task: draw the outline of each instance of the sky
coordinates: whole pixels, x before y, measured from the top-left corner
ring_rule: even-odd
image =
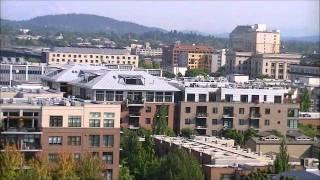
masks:
[[[280,29],[282,36],[302,36],[319,35],[319,15],[320,0],[293,0],[289,1],[265,0],[252,0],[244,1],[230,0],[224,1],[220,0],[202,1],[195,0],[175,1],[161,0],[155,1],[143,1],[139,0],[125,1],[84,1],[71,0],[67,1],[59,0],[54,1],[48,0],[23,1],[13,0],[0,0],[1,18],[12,20],[26,20],[37,16],[53,14],[80,13],[93,14],[100,15],[124,21],[131,21],[143,25],[162,28],[168,30],[176,29],[177,30],[190,30],[204,32],[212,34],[230,33],[237,25],[254,24],[260,23],[267,24],[267,29]]]

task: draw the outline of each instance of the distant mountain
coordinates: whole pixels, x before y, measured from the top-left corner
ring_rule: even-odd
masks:
[[[148,32],[158,31],[165,32],[165,30],[159,28],[149,27],[130,22],[124,21],[120,21],[110,18],[96,15],[82,14],[63,14],[59,15],[49,15],[36,17],[29,20],[21,21],[13,21],[1,19],[1,25],[7,25],[19,28],[39,29],[41,30],[50,28],[61,31],[82,32],[114,32],[122,34],[125,33],[131,33],[140,34]]]
[[[282,40],[287,41],[295,41],[310,42],[320,42],[320,36],[315,35],[313,36],[303,36],[299,37],[285,36],[281,37]]]

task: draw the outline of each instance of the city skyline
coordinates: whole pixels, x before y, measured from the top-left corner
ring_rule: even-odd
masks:
[[[277,2],[273,1],[261,1],[257,2],[247,1],[243,1],[235,3],[231,1],[224,2],[220,1],[203,1],[199,2],[187,1],[176,1],[172,2],[164,1],[157,1],[153,2],[145,1],[122,1],[118,2],[112,1],[103,2],[99,1],[90,2],[80,1],[63,1],[51,2],[49,7],[48,2],[42,1],[2,1],[1,12],[2,19],[17,20],[25,20],[44,15],[76,13],[93,14],[112,18],[123,21],[128,21],[147,26],[163,28],[167,30],[171,30],[175,29],[181,31],[190,30],[213,34],[217,34],[230,33],[236,25],[262,23],[267,24],[269,29],[280,29],[283,36],[311,36],[319,34],[319,1],[296,1],[292,2],[284,1]],[[298,9],[300,13],[296,13]]]

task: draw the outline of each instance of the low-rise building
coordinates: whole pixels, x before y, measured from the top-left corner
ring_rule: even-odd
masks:
[[[320,113],[318,112],[299,112],[299,123],[304,124],[302,125],[306,125],[310,126],[309,125],[315,128],[320,129]]]
[[[252,83],[244,84],[243,83],[235,84],[222,81],[224,82],[185,82],[180,88],[183,92],[183,96],[179,106],[179,123],[177,123],[178,131],[184,128],[189,128],[197,130],[198,133],[202,135],[219,135],[222,130],[229,128],[243,131],[249,128],[254,128],[263,131],[275,129],[285,134],[290,129],[297,129],[298,123],[298,114],[299,104],[293,103],[295,102],[296,94],[294,90],[283,87],[269,87],[265,85]]]
[[[54,47],[51,52],[46,52],[46,62],[49,64],[67,64],[72,62],[74,63],[95,65],[100,64],[129,64],[138,67],[139,56],[135,55],[131,55],[129,51],[125,49],[118,49],[96,48],[86,48],[66,47]]]
[[[239,179],[243,178],[249,174],[250,172],[254,172],[258,169],[268,169],[273,163],[273,157],[263,155],[261,152],[255,152],[250,149],[243,149],[238,146],[234,146],[234,141],[232,140],[221,139],[216,137],[211,137],[197,136],[193,139],[189,139],[178,137],[171,137],[156,135],[154,138],[155,145],[157,150],[160,154],[164,154],[177,149],[184,150],[194,156],[200,164],[205,174],[205,178],[211,180],[218,180],[226,178],[231,179]]]
[[[309,137],[302,134],[297,131],[289,131],[286,136],[288,136],[286,138],[287,150],[290,157],[299,158],[303,158],[312,157],[312,148],[313,144],[315,144],[320,143]],[[281,145],[282,138],[272,134],[272,132],[264,132],[263,134],[258,136],[259,137],[253,137],[248,140],[245,145],[245,147],[250,148],[254,151],[260,151],[264,153],[279,153],[280,143]]]

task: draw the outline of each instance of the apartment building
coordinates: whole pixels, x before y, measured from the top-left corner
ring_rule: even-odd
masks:
[[[132,52],[133,54],[142,56],[147,57],[154,57],[152,56],[161,57],[162,55],[162,48],[157,48],[155,49],[151,48],[150,43],[147,42],[144,47],[140,46],[141,47],[136,46],[135,48],[134,44],[132,47],[134,47],[132,50]]]
[[[186,59],[180,58],[178,57],[183,53],[193,53],[193,55],[202,54],[212,54],[214,49],[212,47],[203,45],[186,45],[178,44],[174,44],[169,46],[163,47],[163,53],[162,64],[162,68],[170,72],[172,72],[174,71],[174,67],[184,67],[186,63],[187,65]]]
[[[104,172],[106,179],[118,179],[120,142],[120,105],[108,104],[101,104],[63,98],[61,93],[53,93],[53,97],[48,97],[47,94],[43,97],[41,92],[23,92],[26,97],[30,94],[35,94],[34,98],[1,98],[0,111],[0,120],[3,126],[0,132],[0,147],[3,148],[5,144],[15,144],[18,150],[24,153],[25,157],[28,159],[39,153],[48,157],[48,161],[53,161],[57,158],[59,153],[71,153],[75,160],[79,160],[83,154],[88,153],[99,156],[104,164],[103,165]]]
[[[265,155],[260,152],[253,152],[250,148],[246,149],[240,148],[240,146],[235,146],[233,140],[222,139],[215,137],[197,136],[193,139],[188,139],[180,137],[170,137],[157,135],[153,137],[157,151],[161,154],[165,154],[176,149],[183,150],[192,155],[199,163],[205,175],[205,179],[211,180],[230,179],[243,179],[250,173],[255,171],[269,168],[273,165],[274,157]]]
[[[298,54],[256,54],[251,60],[251,69],[250,74],[252,77],[256,77],[260,75],[266,75],[271,77],[275,79],[289,79],[289,76],[288,71],[290,70],[290,66],[295,64],[299,64],[302,58],[302,55]]]
[[[249,128],[253,128],[262,131],[275,129],[285,134],[290,129],[296,129],[298,125],[298,114],[299,104],[294,104],[297,93],[289,89],[278,87],[263,87],[266,86],[262,84],[260,85],[247,83],[247,85],[242,83],[236,84],[225,83],[221,84],[206,82],[192,82],[194,83],[185,84],[183,89],[184,95],[183,100],[179,103],[180,112],[179,123],[177,124],[179,131],[184,128],[189,128],[194,129],[201,135],[211,135],[215,136],[220,134],[221,130],[229,128],[243,131]]]
[[[230,44],[231,50],[236,51],[243,52],[266,53],[280,53],[280,31],[278,30],[268,31],[266,25],[267,24],[256,24],[254,25],[240,25],[235,28],[230,34]]]
[[[56,67],[44,65],[32,65],[12,64],[0,64],[0,85],[7,86],[12,86],[13,82],[14,81],[18,81],[23,82],[27,81],[34,82],[40,82],[41,80],[41,76],[45,74],[54,70],[59,69]]]
[[[93,65],[102,64],[126,64],[133,65],[138,68],[139,57],[136,55],[131,55],[129,51],[125,49],[118,49],[96,48],[87,48],[65,47],[54,47],[51,52],[46,52],[46,62],[49,64],[66,64],[70,63],[89,64]]]
[[[54,72],[53,74],[43,78],[45,84],[54,89],[64,92],[68,95],[91,101],[115,104],[121,104],[121,126],[130,129],[137,129],[141,127],[148,129],[152,128],[153,119],[161,106],[165,106],[167,110],[168,127],[173,128],[174,102],[174,94],[179,91],[179,90],[158,77],[153,76],[144,71],[115,71],[103,69],[98,70],[96,66],[91,69],[92,70],[86,69],[70,70],[70,69],[60,72]],[[73,72],[77,70],[77,74]]]
[[[211,68],[212,56],[208,55],[210,54],[200,53],[182,53],[181,55],[180,53],[179,60],[181,62],[185,62],[185,64],[181,63],[179,67],[184,67],[187,69],[202,69],[206,71],[207,72],[211,72]]]
[[[212,60],[211,58],[211,71],[209,72],[217,72],[217,70],[221,67],[225,66],[226,62],[226,49],[220,49],[222,50],[218,50],[214,51],[214,52],[211,56]]]

